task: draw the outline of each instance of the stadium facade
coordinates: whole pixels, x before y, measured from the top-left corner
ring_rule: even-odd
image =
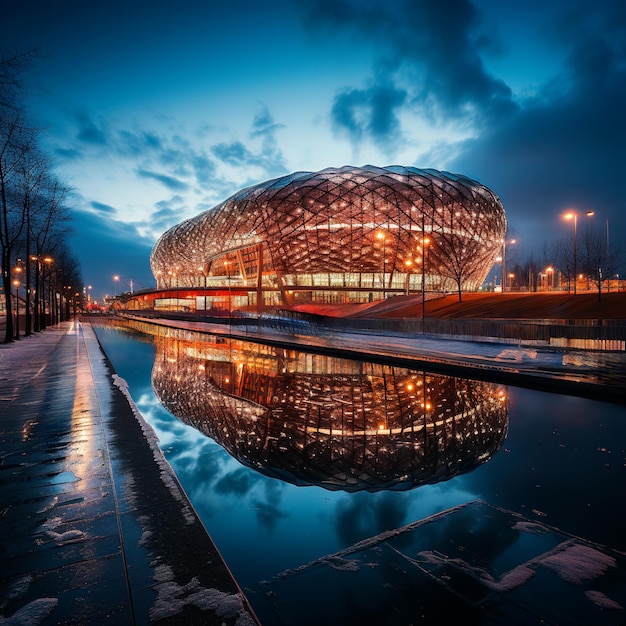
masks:
[[[212,310],[258,310],[312,303],[366,303],[408,293],[478,290],[502,249],[506,228],[505,211],[498,197],[487,187],[468,177],[434,170],[400,166],[379,167],[369,166],[330,168],[317,172],[298,172],[243,189],[215,207],[181,223],[164,233],[152,249],[150,264],[157,281],[157,287],[170,295],[155,304],[170,309],[172,305],[172,291],[201,290],[189,308]]]

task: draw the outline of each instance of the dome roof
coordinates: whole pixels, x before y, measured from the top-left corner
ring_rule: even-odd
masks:
[[[464,273],[481,282],[499,250],[506,228],[504,208],[496,195],[484,185],[464,176],[433,170],[399,166],[380,167],[370,166],[330,168],[317,172],[297,172],[241,190],[217,206],[181,223],[164,234],[153,248],[151,266],[156,276],[175,265],[181,268],[179,276],[196,274],[199,266],[208,265],[226,254],[263,244],[273,269],[278,275],[309,274],[336,272],[351,273],[402,271],[407,260],[415,255],[416,243],[427,236],[432,237],[433,269],[464,264]]]

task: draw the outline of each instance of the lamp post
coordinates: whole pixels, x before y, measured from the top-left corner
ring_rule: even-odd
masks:
[[[16,317],[16,324],[14,338],[18,340],[20,336],[19,327],[19,296],[20,276],[22,272],[22,268],[19,264],[21,262],[18,258],[18,266],[17,264],[14,269],[15,277],[13,283],[16,289],[16,301],[15,305]]]
[[[117,296],[117,283],[119,282],[120,278],[118,275],[114,275],[113,277],[114,285],[114,298],[118,297]]]
[[[43,257],[42,276],[42,286],[41,311],[40,328],[45,329],[47,324],[46,313],[46,303],[50,300],[51,282],[50,278],[51,266],[54,261],[53,257],[47,256]],[[45,287],[46,285],[46,273],[48,276],[48,297],[46,297]]]
[[[20,281],[16,278],[13,282],[15,289],[16,294],[15,299],[15,311],[16,323],[15,328],[14,339],[20,339],[19,328],[19,289]]]
[[[573,258],[574,290],[574,296],[577,292],[577,218],[578,216],[576,212],[570,211],[563,216],[567,220],[573,220],[574,228],[574,241]],[[584,214],[589,217],[594,215],[594,211],[588,211]]]

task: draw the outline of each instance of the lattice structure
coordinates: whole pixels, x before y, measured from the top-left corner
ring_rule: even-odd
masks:
[[[153,248],[150,262],[160,289],[226,286],[248,293],[247,303],[290,305],[302,302],[365,302],[419,290],[475,290],[480,286],[501,250],[506,230],[505,210],[497,196],[485,186],[466,177],[445,172],[405,167],[343,167],[313,172],[299,172],[244,189],[217,206],[181,223],[164,234]]]
[[[369,363],[356,362],[319,355],[289,352],[271,347],[235,341],[231,344],[217,343],[218,338],[195,342],[158,337],[152,384],[159,399],[172,414],[214,439],[238,460],[264,474],[298,484],[315,484],[331,490],[359,491],[404,490],[428,483],[440,482],[469,471],[490,459],[504,442],[509,425],[505,391],[496,384]]]

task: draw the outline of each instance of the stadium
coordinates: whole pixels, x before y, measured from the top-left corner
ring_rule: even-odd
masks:
[[[278,307],[295,308],[301,305],[363,303],[379,301],[397,295],[478,290],[501,251],[506,231],[505,211],[498,197],[487,187],[468,177],[434,170],[400,166],[377,167],[371,166],[330,168],[317,172],[298,172],[243,189],[220,204],[181,223],[164,233],[154,246],[149,263],[164,297],[155,301],[155,307],[178,308],[183,298],[185,309],[260,311]]]

